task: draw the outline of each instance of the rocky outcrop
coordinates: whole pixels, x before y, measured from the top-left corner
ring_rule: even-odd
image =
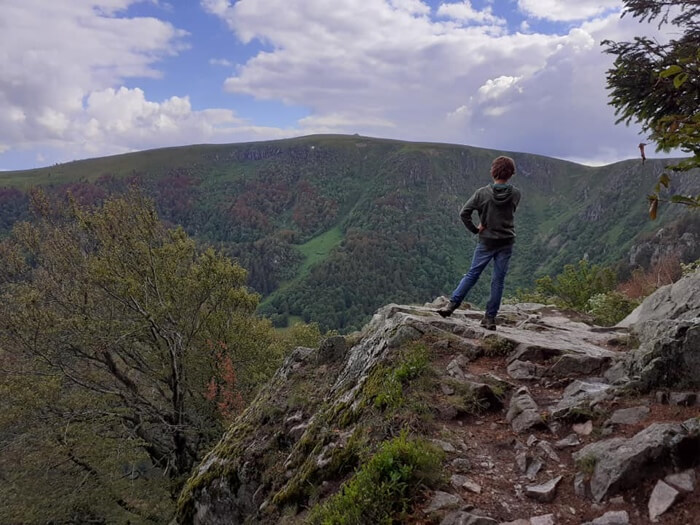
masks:
[[[672,284],[661,288],[651,295],[626,319],[622,321],[621,326],[629,326],[632,333],[640,342],[639,348],[629,353],[624,360],[607,372],[606,377],[611,381],[621,383],[644,392],[660,387],[687,388],[700,388],[700,300],[700,270]]]
[[[643,477],[661,481],[679,493],[664,515],[683,505],[684,486],[695,490],[694,471],[686,471],[700,456],[700,421],[692,418],[694,391],[672,392],[636,399],[621,377],[615,385],[605,377],[631,362],[617,342],[627,334],[624,328],[602,330],[570,318],[552,306],[531,304],[505,306],[496,333],[484,330],[479,324],[483,312],[460,308],[447,320],[436,314],[436,303],[424,306],[389,305],[379,310],[361,333],[325,340],[318,349],[297,348],[196,470],[180,497],[178,520],[182,524],[275,523],[303,523],[309,518],[306,509],[316,509],[342,492],[341,483],[349,483],[386,442],[406,431],[442,457],[443,479],[405,507],[402,523],[430,520],[441,523],[624,523],[628,512],[642,512],[623,499],[617,508],[591,507],[587,497],[602,502],[634,488]],[[672,398],[680,401],[671,406],[686,418],[673,422],[656,422],[659,411],[667,409]]]
[[[597,501],[613,496],[622,489],[636,485],[645,478],[657,477],[665,471],[694,465],[700,462],[700,419],[694,418],[681,423],[655,423],[630,438],[614,438],[590,444],[574,454],[573,458],[584,468],[593,465],[593,470],[590,480],[590,492]]]

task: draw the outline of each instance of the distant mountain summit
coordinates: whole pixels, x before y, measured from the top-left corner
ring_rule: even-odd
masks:
[[[611,263],[626,257],[641,233],[649,239],[655,230],[680,218],[686,210],[678,206],[664,206],[656,223],[647,220],[645,196],[663,170],[665,160],[631,160],[596,168],[536,155],[489,150],[471,147],[332,135],[229,145],[203,145],[161,149],[62,164],[46,168],[0,174],[0,234],[27,215],[27,188],[38,184],[57,196],[69,192],[81,203],[98,203],[107,195],[137,184],[155,199],[162,219],[182,226],[200,241],[212,243],[237,259],[249,270],[249,284],[264,296],[261,310],[281,327],[299,318],[346,332],[359,328],[379,306],[391,302],[411,303],[449,292],[457,277],[466,271],[475,241],[459,221],[458,210],[475,189],[490,182],[489,169],[492,158],[503,153],[515,158],[517,172],[513,182],[524,194],[516,218],[517,244],[506,286],[506,295],[519,287],[531,287],[535,277],[558,271],[564,265],[585,257],[594,262]],[[672,193],[699,192],[700,177],[691,173],[674,176]],[[488,280],[484,278],[468,300],[482,302],[487,294]]]

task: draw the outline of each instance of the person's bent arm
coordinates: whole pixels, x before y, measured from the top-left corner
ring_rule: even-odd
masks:
[[[466,228],[471,232],[475,234],[478,234],[480,230],[474,223],[472,220],[472,216],[473,212],[478,210],[478,195],[476,192],[465,204],[462,209],[460,213],[460,217]]]

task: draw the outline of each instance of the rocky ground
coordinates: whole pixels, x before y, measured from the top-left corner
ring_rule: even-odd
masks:
[[[180,501],[179,521],[201,523],[302,523],[309,509],[330,497],[361,463],[362,454],[354,444],[362,436],[362,448],[369,449],[406,426],[444,451],[442,486],[422,491],[403,522],[452,524],[633,524],[642,523],[695,524],[700,518],[700,417],[700,277],[699,273],[653,295],[622,327],[608,328],[593,327],[572,313],[536,303],[504,306],[495,334],[478,326],[482,312],[462,308],[446,320],[435,313],[445,298],[423,306],[390,305],[380,310],[360,335],[328,340],[318,349],[298,349],[193,476]],[[423,376],[399,385],[399,390],[391,389],[391,370],[417,345],[427,350],[429,363]]]

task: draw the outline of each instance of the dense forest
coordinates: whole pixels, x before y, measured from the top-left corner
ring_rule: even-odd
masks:
[[[596,168],[530,154],[499,152],[463,146],[399,142],[352,136],[317,136],[261,143],[174,148],[82,161],[22,172],[7,172],[0,175],[0,235],[6,235],[15,222],[28,216],[28,189],[39,184],[48,194],[61,198],[70,194],[81,205],[94,205],[135,185],[154,199],[159,213],[168,225],[181,225],[195,240],[215,246],[248,270],[248,285],[262,296],[259,312],[270,317],[277,326],[285,326],[295,319],[320,323],[322,328],[348,332],[359,328],[379,306],[392,302],[424,302],[449,293],[468,266],[475,240],[460,223],[458,210],[475,189],[489,182],[489,164],[497,154],[510,154],[516,161],[517,173],[512,182],[522,190],[523,200],[517,215],[517,244],[507,284],[509,290],[531,287],[535,278],[559,271],[566,264],[585,258],[597,263],[611,263],[625,258],[635,239],[679,218],[684,210],[677,206],[662,206],[657,223],[647,220],[645,196],[661,173],[666,162],[633,160]],[[670,191],[677,193],[697,191],[698,179],[693,173],[674,177]],[[483,278],[468,300],[482,305],[487,295],[488,281]]]

